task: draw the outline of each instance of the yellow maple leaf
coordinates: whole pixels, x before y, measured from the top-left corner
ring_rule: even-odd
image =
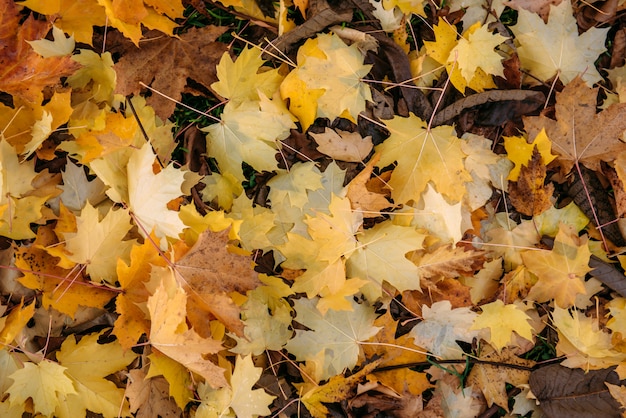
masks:
[[[142,33],[141,24],[151,29],[156,29],[172,37],[174,28],[178,26],[173,20],[177,18],[184,18],[183,14],[184,8],[180,0],[168,0],[170,1],[159,0],[129,1],[119,2],[111,0],[97,0],[98,4],[104,7],[109,24],[116,28],[132,41],[138,48]]]
[[[19,304],[12,309],[8,315],[0,319],[0,325],[2,328],[0,332],[0,344],[4,346],[10,345],[34,315],[35,307],[35,303],[32,303],[26,307],[23,307],[24,301],[22,300]]]
[[[66,142],[61,145],[61,149],[68,151],[70,154],[80,156],[80,161],[84,164],[88,164],[96,158],[100,158],[119,149],[129,147],[135,140],[135,135],[139,130],[136,120],[132,117],[128,118],[119,113],[107,112],[105,120],[105,126],[101,129],[91,129],[76,137],[75,141]]]
[[[527,166],[533,155],[533,151],[536,146],[542,158],[544,164],[547,165],[555,159],[556,155],[551,154],[552,143],[543,128],[530,143],[523,136],[509,137],[504,136],[504,145],[508,159],[514,163],[515,165],[508,175],[507,180],[514,181],[518,180],[521,168],[523,165]]]
[[[187,309],[186,310],[187,295],[185,291],[174,283],[167,284],[167,289],[162,282],[154,294],[148,299],[147,306],[150,313],[151,326],[149,339],[152,346],[174,360],[182,364],[190,370],[202,376],[211,387],[222,387],[227,385],[223,369],[203,357],[202,355],[216,353],[222,349],[221,342],[213,339],[203,338],[195,331],[189,328],[186,321]]]
[[[56,92],[45,105],[41,105],[25,102],[18,98],[14,98],[14,106],[10,107],[0,103],[0,125],[3,129],[2,133],[5,140],[15,148],[18,154],[22,154],[29,150],[29,154],[33,152],[48,137],[51,132],[67,122],[72,114],[73,110],[70,103],[71,92],[60,93]],[[47,118],[48,122],[46,131],[41,131],[41,121]],[[36,122],[40,122],[39,128],[35,128]]]
[[[533,337],[533,328],[529,322],[530,318],[517,304],[509,304],[505,305],[500,299],[494,302],[487,304],[481,306],[482,312],[474,321],[470,329],[475,330],[486,328],[490,328],[490,337],[488,341],[500,352],[501,350],[512,342],[513,332],[526,339],[532,341]]]
[[[455,27],[446,21],[442,21],[437,25],[433,27],[435,34],[436,41],[425,41],[426,54],[441,64],[445,65],[451,82],[460,92],[464,93],[467,87],[479,92],[487,88],[496,87],[490,74],[503,75],[502,57],[493,49],[507,39],[498,34],[493,35],[488,29],[487,25],[481,25],[479,21],[466,30],[457,42],[457,32]]]
[[[150,324],[147,318],[148,311],[146,305],[150,294],[145,284],[150,280],[153,268],[163,267],[167,266],[167,261],[158,250],[154,243],[156,236],[151,234],[151,239],[146,239],[142,245],[134,245],[130,252],[130,263],[126,264],[122,259],[117,261],[117,278],[123,291],[116,299],[116,310],[119,315],[115,322],[113,332],[117,337],[124,349],[130,349],[144,333],[149,333]]]
[[[213,124],[201,130],[207,132],[207,150],[217,161],[222,175],[230,174],[240,182],[246,180],[241,166],[244,161],[259,171],[273,171],[278,167],[274,156],[278,150],[278,141],[289,137],[289,130],[296,127],[291,118],[278,104],[263,96],[261,101],[245,101],[237,105],[229,102],[224,108],[220,123]]]
[[[329,409],[323,404],[338,402],[348,399],[353,393],[359,383],[381,363],[380,359],[363,366],[365,367],[348,377],[343,377],[342,375],[334,376],[326,383],[320,386],[316,386],[306,392],[301,398],[303,403],[314,418],[323,418],[329,416]],[[295,385],[305,387],[301,383]]]
[[[103,333],[93,333],[82,337],[78,343],[73,335],[66,338],[56,356],[61,366],[65,368],[65,373],[73,382],[76,392],[63,394],[55,410],[55,416],[62,418],[72,418],[86,415],[86,410],[108,417],[115,416],[125,416],[129,414],[128,403],[124,396],[124,389],[118,387],[106,377],[125,369],[137,356],[133,351],[123,349],[117,341],[104,344],[98,342]]]
[[[525,251],[521,253],[525,266],[538,277],[538,281],[529,292],[528,298],[535,301],[542,302],[554,299],[556,304],[560,307],[566,308],[574,305],[576,294],[586,294],[584,283],[584,277],[591,269],[588,264],[591,255],[587,237],[579,237],[571,226],[561,223],[552,251]]]
[[[367,345],[363,347],[365,358],[381,357],[380,366],[385,367],[397,365],[405,365],[427,361],[426,350],[413,344],[411,335],[406,334],[396,338],[395,334],[398,327],[398,321],[394,320],[391,314],[387,312],[375,320],[374,325],[381,328],[381,331],[369,340]],[[425,373],[417,372],[407,367],[382,371],[373,371],[372,376],[382,384],[393,389],[398,394],[402,396],[418,396],[433,386],[428,380]]]
[[[558,332],[559,340],[557,347],[557,355],[564,355],[568,357],[561,365],[572,368],[582,368],[586,370],[606,368],[620,363],[626,359],[626,353],[615,350],[611,341],[611,335],[600,328],[598,319],[589,317],[579,311],[575,310],[571,313],[566,309],[555,306],[552,316],[553,323]]]
[[[33,0],[26,0],[20,3],[20,4],[32,10],[47,16],[55,16],[54,24],[66,33],[73,35],[77,42],[86,43],[92,46],[93,26],[104,26],[106,23],[106,17],[105,10],[95,0],[51,0],[47,1]]]
[[[294,114],[303,116],[299,119],[305,131],[316,117],[325,117],[333,120],[339,116],[347,118],[355,122],[360,112],[365,110],[365,101],[372,101],[371,90],[362,80],[369,72],[371,65],[363,65],[363,56],[355,44],[348,46],[336,35],[320,34],[316,38],[307,40],[303,46],[299,49],[297,58],[298,66],[285,79],[281,85],[280,90],[283,99],[289,99],[294,101]],[[302,101],[302,97],[317,98],[317,107],[308,105]]]
[[[106,52],[99,54],[93,51],[84,49],[79,49],[77,54],[73,56],[73,60],[82,65],[79,69],[67,79],[67,84],[73,88],[75,98],[73,99],[85,103],[91,103],[91,101],[98,103],[107,102],[111,104],[116,83],[116,74],[113,68],[114,63],[110,52]],[[71,125],[84,126],[97,130],[104,129],[101,127],[94,126],[91,120],[89,124],[85,124],[83,120],[91,119],[86,114],[85,106],[75,105],[76,110],[72,116]],[[101,109],[96,106],[91,113],[98,114]],[[81,131],[71,130],[74,135],[79,136]]]
[[[51,255],[45,248],[59,244],[51,225],[38,227],[36,240],[31,247],[19,247],[15,254],[15,265],[23,272],[24,276],[18,279],[20,283],[31,289],[43,291],[42,302],[44,308],[52,307],[59,311],[73,318],[80,306],[89,307],[103,308],[116,293],[104,287],[95,286],[87,282],[81,272],[77,272],[57,266],[59,259]]]
[[[193,396],[193,391],[190,389],[193,385],[192,377],[189,371],[184,366],[161,353],[157,351],[153,351],[148,357],[150,361],[150,368],[145,378],[151,378],[155,376],[163,376],[169,384],[169,395],[174,398],[177,405],[183,410]]]
[[[413,227],[400,226],[385,222],[376,225],[372,228],[366,230],[358,236],[357,248],[349,258],[347,264],[349,277],[367,279],[369,283],[363,290],[370,300],[375,300],[381,296],[383,291],[383,282],[389,283],[399,291],[420,289],[419,268],[406,257],[409,252],[420,249],[426,236],[418,231]]]
[[[130,217],[127,211],[123,209],[114,210],[110,209],[103,218],[99,220],[99,210],[87,203],[77,219],[77,233],[65,233],[65,250],[69,252],[68,259],[78,264],[85,264],[87,272],[93,281],[105,280],[113,285],[117,280],[115,270],[118,260],[127,260],[133,242],[123,240],[131,227]]]
[[[45,416],[51,416],[57,407],[61,405],[63,397],[72,394],[76,394],[76,390],[73,382],[66,373],[67,369],[57,363],[45,359],[37,364],[29,362],[24,363],[23,367],[12,373],[9,377],[13,382],[7,390],[10,405],[24,405],[29,398],[32,399],[34,411],[40,413]]]
[[[461,75],[466,82],[471,86],[472,79],[474,78],[477,70],[480,69],[486,74],[504,77],[504,68],[501,61],[503,57],[494,50],[499,45],[507,39],[498,33],[494,34],[488,30],[488,26],[478,22],[469,28],[458,41],[456,46],[451,50],[448,59],[447,64],[456,62],[459,67]],[[452,83],[458,88],[453,79],[451,79]],[[465,89],[458,89],[463,92]]]
[[[265,71],[260,71],[264,62],[261,57],[262,53],[262,49],[250,47],[251,48],[244,48],[234,62],[229,53],[225,52],[216,68],[217,74],[219,81],[212,84],[211,87],[215,92],[224,97],[237,104],[247,100],[255,101],[260,99],[259,92],[263,93],[265,96],[272,97],[277,90],[284,77],[279,74],[277,69]]]
[[[374,149],[381,154],[380,161],[375,165],[382,168],[396,161],[397,164],[388,183],[395,203],[400,204],[419,201],[421,195],[429,181],[433,182],[438,192],[444,195],[453,202],[461,201],[466,191],[464,183],[472,179],[464,166],[465,155],[461,149],[461,140],[454,135],[454,128],[450,126],[440,126],[429,129],[426,123],[412,113],[408,119],[396,116],[390,120],[384,122],[392,135]]]
[[[542,81],[546,81],[555,76],[559,77],[565,85],[580,75],[587,85],[591,86],[602,79],[595,65],[595,61],[601,53],[605,51],[605,39],[609,28],[600,28],[592,27],[579,35],[576,19],[573,14],[571,2],[563,1],[558,6],[550,5],[550,11],[547,24],[537,14],[523,9],[519,10],[517,24],[510,28],[520,45],[517,49],[522,68],[526,69],[535,77]]]

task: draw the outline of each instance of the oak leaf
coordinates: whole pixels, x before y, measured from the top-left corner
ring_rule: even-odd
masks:
[[[117,77],[117,84],[115,92],[126,96],[139,93],[142,88],[140,82],[150,86],[160,93],[176,100],[180,99],[189,77],[207,88],[217,81],[215,69],[218,59],[227,48],[226,44],[214,41],[225,31],[224,27],[207,26],[203,28],[193,28],[178,38],[167,38],[146,43],[139,48],[126,51],[120,60],[114,67]],[[166,119],[173,113],[176,102],[155,93],[146,102],[155,109],[157,115],[162,119]]]
[[[529,137],[537,135],[540,130],[545,128],[546,133],[552,142],[552,152],[559,155],[558,161],[565,174],[569,173],[574,165],[581,163],[595,171],[600,170],[600,161],[613,161],[625,145],[621,138],[626,126],[626,104],[615,104],[596,114],[596,99],[598,92],[598,88],[588,88],[582,78],[576,78],[567,85],[556,97],[556,120],[551,119],[544,115],[533,117],[525,118],[524,125]]]

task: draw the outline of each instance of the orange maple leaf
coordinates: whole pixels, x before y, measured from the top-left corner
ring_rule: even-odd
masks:
[[[59,78],[71,74],[80,66],[68,56],[44,58],[37,54],[27,42],[44,38],[51,27],[51,23],[35,20],[31,14],[23,23],[19,23],[20,16],[15,3],[11,0],[1,0],[0,5],[0,90],[21,98],[30,103],[40,103],[43,99],[43,89],[59,84]]]

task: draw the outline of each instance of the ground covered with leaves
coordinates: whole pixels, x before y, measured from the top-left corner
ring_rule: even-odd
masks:
[[[149,0],[0,0],[0,416],[5,417],[308,417],[425,417],[619,417],[626,408],[626,259],[623,255],[626,206],[626,23],[623,0],[588,2],[548,0],[353,1]]]

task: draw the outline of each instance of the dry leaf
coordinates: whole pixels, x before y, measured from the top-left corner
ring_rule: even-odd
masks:
[[[320,134],[310,133],[318,145],[317,149],[322,153],[327,155],[337,160],[352,162],[363,162],[373,148],[373,145],[371,136],[362,137],[358,132],[350,132],[339,130],[332,130],[326,126],[325,132]]]
[[[524,125],[529,137],[536,137],[543,127],[552,142],[552,152],[559,155],[558,162],[565,173],[569,173],[574,165],[579,162],[595,171],[600,171],[600,161],[613,161],[626,145],[620,138],[626,129],[626,104],[615,104],[596,114],[596,100],[599,88],[589,88],[582,79],[576,78],[565,87],[562,92],[556,94],[556,121],[543,115],[536,117],[529,117],[524,119]]]
[[[393,206],[385,197],[385,195],[369,190],[367,186],[374,168],[380,157],[380,154],[375,154],[365,167],[347,186],[347,196],[351,204],[352,210],[362,212],[364,218],[380,216],[380,211]]]
[[[254,270],[251,257],[239,255],[229,249],[228,238],[229,230],[225,230],[218,233],[206,230],[187,254],[176,262],[176,269],[189,296],[188,302],[190,310],[198,310],[211,313],[239,336],[243,336],[243,324],[239,318],[240,310],[228,295],[231,292],[245,293],[261,284],[257,274]]]
[[[203,28],[191,29],[179,38],[163,38],[159,31],[152,34],[155,38],[148,42],[143,43],[140,49],[133,49],[124,53],[122,58],[114,67],[118,77],[116,91],[126,96],[139,93],[142,89],[140,82],[149,85],[155,90],[179,101],[187,83],[188,77],[208,88],[217,80],[215,67],[220,58],[227,48],[226,44],[215,42],[215,39],[225,31],[224,27],[207,26]],[[167,119],[172,113],[177,103],[156,93],[147,99],[147,103],[155,109],[157,115],[163,119]]]
[[[513,182],[509,182],[509,191],[511,202],[518,212],[528,216],[532,216],[539,215],[548,209],[553,206],[551,199],[554,189],[554,184],[544,184],[546,175],[546,166],[541,155],[535,145],[531,159],[527,164],[522,166],[520,172],[518,180]]]

